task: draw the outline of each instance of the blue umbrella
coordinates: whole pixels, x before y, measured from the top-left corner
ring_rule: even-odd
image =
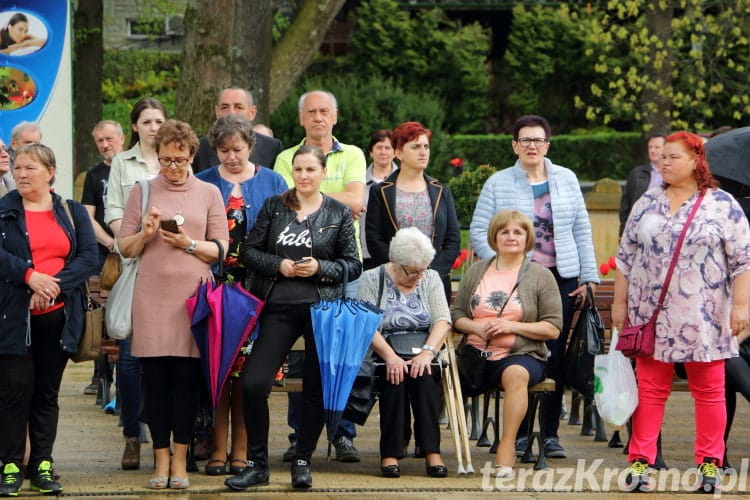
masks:
[[[344,298],[333,301],[321,301],[311,307],[311,319],[320,368],[323,393],[323,407],[329,443],[334,440],[335,434],[348,400],[353,384],[372,339],[381,322],[382,312],[379,308],[365,302]],[[347,268],[344,263],[344,285],[347,281]]]

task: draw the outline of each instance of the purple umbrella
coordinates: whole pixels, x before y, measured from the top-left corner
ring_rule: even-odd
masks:
[[[207,281],[200,284],[194,295],[186,299],[186,304],[191,321],[191,330],[201,356],[201,363],[205,380],[209,381],[208,350],[208,328],[210,309],[207,298],[208,294],[215,286],[214,281]]]
[[[210,383],[209,390],[213,406],[217,405],[232,366],[239,352],[256,324],[264,303],[244,289],[240,284],[221,283],[207,293],[207,301],[211,311],[208,326],[208,370]]]

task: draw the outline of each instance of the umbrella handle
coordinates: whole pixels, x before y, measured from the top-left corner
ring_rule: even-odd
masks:
[[[211,239],[210,241],[214,242],[217,245],[218,249],[217,276],[223,277],[224,273],[224,247],[218,239]]]
[[[342,290],[342,298],[346,299],[346,286],[349,281],[348,277],[349,277],[348,265],[346,261],[342,259],[336,259],[335,262],[340,264],[342,268],[342,280],[341,284]]]

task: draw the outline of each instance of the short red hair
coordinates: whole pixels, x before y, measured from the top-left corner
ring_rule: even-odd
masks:
[[[392,131],[392,139],[394,150],[402,150],[404,145],[409,142],[417,140],[422,135],[426,135],[429,142],[432,137],[431,131],[423,126],[420,122],[412,121],[410,122],[406,122],[401,124]]]
[[[696,161],[696,168],[694,173],[699,191],[718,187],[718,183],[710,172],[703,141],[698,135],[684,131],[680,131],[667,136],[666,143],[673,143],[680,142],[690,151],[695,155]]]

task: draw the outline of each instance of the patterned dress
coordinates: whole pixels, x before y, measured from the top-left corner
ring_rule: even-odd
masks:
[[[737,356],[737,343],[729,328],[732,282],[735,277],[750,270],[750,228],[741,207],[731,195],[719,189],[708,190],[687,232],[664,303],[664,308],[658,316],[654,359],[666,362],[712,361]],[[687,217],[697,198],[697,193],[684,202],[674,216],[669,215],[669,202],[663,187],[647,191],[635,204],[624,230],[617,255],[617,268],[628,280],[628,317],[631,324],[644,324],[654,312],[676,244]]]

